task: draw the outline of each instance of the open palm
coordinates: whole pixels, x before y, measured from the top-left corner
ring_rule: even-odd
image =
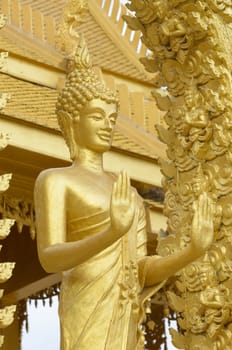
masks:
[[[129,178],[125,171],[120,173],[116,182],[114,183],[111,198],[110,212],[111,222],[112,229],[114,233],[118,238],[125,234],[130,228],[132,224],[134,218],[135,210],[135,194],[132,192]]]
[[[214,210],[212,201],[209,197],[205,191],[199,197],[197,201],[193,204],[194,211],[194,215],[192,223],[192,238],[191,242],[194,249],[200,253],[208,249],[213,241],[214,235],[214,231],[213,220]]]

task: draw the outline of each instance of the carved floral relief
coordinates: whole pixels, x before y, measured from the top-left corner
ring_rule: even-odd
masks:
[[[16,305],[12,305],[0,309],[0,329],[3,329],[9,326],[14,320],[14,316],[16,309]],[[0,264],[0,283],[6,282],[12,275],[16,263],[9,262],[5,262]],[[5,239],[10,232],[11,227],[14,223],[14,220],[5,218],[0,220],[0,240]],[[2,193],[6,191],[9,187],[12,174],[4,174],[0,176],[0,192]],[[7,134],[0,132],[0,150],[2,150],[7,146],[9,138]],[[5,107],[10,97],[9,94],[4,93],[0,93],[0,110]],[[0,71],[4,68],[7,62],[8,52],[0,52]],[[2,14],[0,14],[0,30],[6,23],[6,17]],[[1,348],[4,342],[4,337],[2,334],[0,337],[0,346]],[[0,293],[0,299],[3,295],[3,291],[1,288]]]
[[[191,223],[193,212],[193,201],[205,190],[212,198],[215,208],[214,222],[215,242],[205,256],[178,273],[167,294],[169,305],[177,314],[180,332],[171,330],[173,343],[178,349],[199,350],[229,350],[232,346],[232,323],[231,300],[232,286],[230,282],[232,275],[231,233],[232,225],[232,184],[231,179],[232,101],[231,97],[232,49],[231,39],[232,31],[232,4],[230,0],[171,0],[167,1],[149,0],[130,0],[128,5],[131,15],[123,17],[130,28],[141,31],[141,39],[150,51],[149,55],[141,59],[146,69],[154,74],[153,82],[154,88],[153,94],[159,108],[166,113],[164,117],[167,128],[157,126],[159,137],[168,147],[166,160],[160,160],[161,170],[164,176],[163,183],[166,193],[164,213],[168,218],[168,236],[160,241],[158,245],[159,255],[166,255],[188,244],[191,238]]]

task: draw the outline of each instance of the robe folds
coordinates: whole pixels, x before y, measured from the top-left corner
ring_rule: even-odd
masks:
[[[63,273],[60,297],[59,311],[61,323],[61,350],[139,350],[144,349],[144,341],[141,323],[144,319],[143,303],[161,287],[163,283],[148,289],[144,289],[143,271],[138,269],[139,264],[143,261],[147,253],[146,248],[146,225],[144,208],[141,203],[137,208],[133,223],[129,232],[110,246],[80,265]],[[86,235],[90,235],[106,227],[110,223],[109,211],[100,211],[90,217],[74,219],[68,223],[69,236],[70,240],[78,240]]]

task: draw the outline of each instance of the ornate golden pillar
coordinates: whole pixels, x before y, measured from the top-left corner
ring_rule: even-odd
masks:
[[[166,129],[158,126],[160,139],[167,145],[168,161],[161,161],[162,171],[164,175],[164,185],[166,192],[165,213],[168,217],[168,237],[160,240],[158,249],[160,255],[167,255],[187,245],[191,238],[191,224],[193,212],[193,202],[203,190],[209,193],[215,204],[215,240],[209,251],[205,256],[178,273],[173,284],[169,285],[167,294],[169,305],[178,314],[179,333],[172,330],[173,343],[178,349],[199,350],[230,350],[232,346],[232,248],[231,242],[232,218],[232,104],[231,99],[232,41],[232,4],[230,0],[186,0],[131,0],[128,7],[135,14],[125,18],[130,28],[142,31],[142,41],[152,53],[142,60],[147,70],[154,73],[154,96],[160,109],[165,111]]]

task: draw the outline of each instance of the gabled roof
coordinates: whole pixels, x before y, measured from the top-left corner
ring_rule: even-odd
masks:
[[[55,42],[56,21],[62,12],[66,0],[56,0],[51,7],[51,2],[42,0],[30,0],[31,7],[26,0],[0,0],[2,11],[8,15],[9,23],[0,33],[0,50],[9,51],[10,56],[20,57],[44,65],[50,69],[65,73],[65,58],[54,48]],[[115,75],[123,75],[128,78],[141,81],[141,90],[148,77],[138,59],[136,48],[139,41],[129,42],[131,31],[127,30],[127,36],[121,36],[122,20],[117,21],[117,13],[120,6],[119,0],[114,0],[111,17],[108,16],[109,5],[113,4],[112,0],[106,0],[103,8],[101,8],[102,0],[89,0],[89,10],[86,21],[80,27],[87,39],[94,64],[106,71],[110,71]],[[120,150],[154,159],[164,156],[164,148],[154,135],[154,124],[159,121],[159,115],[154,101],[148,100],[142,92],[129,92],[126,86],[115,84],[115,88],[119,91],[121,108],[119,121],[115,134],[113,146]],[[1,73],[0,86],[0,91],[11,94],[11,99],[2,113],[9,116],[55,130],[58,130],[55,112],[55,104],[58,92],[56,85],[48,87],[43,81],[37,82],[31,78],[21,76],[6,70],[7,75]],[[34,7],[44,12],[46,16],[34,9]],[[49,15],[54,13],[55,17]]]
[[[2,114],[8,116],[44,127],[58,131],[59,129],[55,112],[55,108],[58,92],[57,90],[38,85],[3,74],[1,74],[0,83],[0,90],[12,96],[3,111],[1,111]],[[164,147],[155,136],[150,135],[132,121],[121,115],[119,118],[114,135],[113,146],[119,150],[131,153],[140,157],[147,157],[153,159],[164,156]]]
[[[39,46],[37,40],[29,36],[23,35],[21,31],[17,31],[15,27],[9,25],[1,29],[0,36],[0,50],[3,50],[9,53],[10,57],[12,55],[21,57],[25,59],[26,58],[30,60],[60,69],[63,71],[65,70],[64,58],[58,53],[54,49],[53,55],[49,54],[51,48],[46,44],[39,42]]]
[[[121,5],[119,0],[109,0],[105,1],[99,0],[89,0],[88,3],[89,8],[84,23],[80,25],[79,31],[84,33],[93,59],[94,64],[100,67],[104,70],[143,82],[149,82],[150,78],[150,74],[146,72],[143,66],[138,59],[140,55],[144,55],[146,50],[144,46],[139,44],[139,33],[132,34],[132,32],[118,15],[119,11],[126,12],[125,7]],[[4,44],[10,52],[41,62],[57,67],[57,63],[52,60],[52,57],[47,57],[45,50],[42,57],[34,52],[37,50],[32,48],[31,39],[37,38],[35,44],[37,48],[45,44],[55,48],[55,39],[57,24],[67,1],[63,0],[50,1],[40,0],[0,0],[0,5],[3,12],[7,15],[9,25],[12,29],[0,43],[2,48]],[[17,34],[23,37],[24,45],[23,51],[15,37]],[[64,58],[61,54],[59,60],[61,63]],[[14,28],[15,34],[11,33]],[[109,16],[109,7],[111,10]],[[137,52],[139,47],[139,53]]]

